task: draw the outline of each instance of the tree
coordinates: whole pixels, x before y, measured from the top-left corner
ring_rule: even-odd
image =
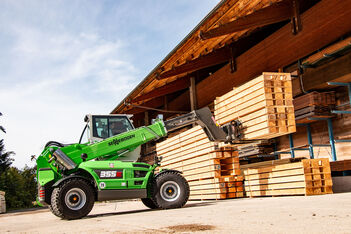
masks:
[[[15,153],[11,151],[9,152],[5,152],[4,143],[2,138],[0,141],[0,175],[7,170],[11,166],[13,159],[10,157]]]
[[[8,209],[13,209],[28,208],[33,206],[32,202],[35,201],[36,195],[36,191],[35,168],[30,168],[26,166],[22,171],[14,167],[11,167],[4,172],[0,176],[0,190],[6,191],[6,205]]]
[[[0,175],[7,169],[11,166],[13,160],[11,157],[14,153],[15,152],[9,151],[10,152],[5,152],[5,149],[3,139],[0,139]],[[6,133],[6,131],[4,127],[2,126],[0,126],[0,131],[3,131],[1,132]],[[2,114],[0,111],[0,116],[2,116]]]
[[[11,157],[15,152],[5,152],[4,142],[3,139],[0,139],[0,190],[5,191],[6,193],[6,205],[8,209],[15,209],[31,207],[33,206],[32,202],[35,201],[36,193],[36,167],[31,168],[27,166],[22,170],[16,168],[11,166],[13,161]],[[0,132],[6,133],[4,126],[0,126]],[[1,112],[0,116],[2,116]]]

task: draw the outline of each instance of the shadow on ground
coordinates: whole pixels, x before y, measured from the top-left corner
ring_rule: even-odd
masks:
[[[103,213],[99,214],[89,215],[83,219],[87,219],[101,217],[115,216],[120,215],[135,214],[147,212],[153,212],[161,210],[159,209],[143,209],[139,210],[136,210],[115,212]],[[194,207],[198,207],[214,205],[217,202],[199,202],[197,203],[189,204],[185,205],[182,209],[184,209]]]

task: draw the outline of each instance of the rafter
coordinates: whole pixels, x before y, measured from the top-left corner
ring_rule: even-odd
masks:
[[[297,0],[285,0],[274,4],[256,11],[250,14],[228,23],[222,25],[216,28],[210,30],[206,32],[200,32],[200,38],[204,40],[225,35],[236,32],[256,27],[260,27],[290,19],[294,17],[298,17],[298,9],[295,8],[298,7]],[[297,20],[295,20],[296,26],[300,26]]]
[[[176,67],[170,70],[164,72],[159,75],[158,79],[165,79],[174,76],[189,72],[187,73],[197,71],[204,68],[216,65],[232,60],[231,66],[232,64],[235,69],[235,58],[240,55],[263,39],[270,35],[272,27],[268,28],[264,30],[256,30],[234,42],[229,45],[213,51],[208,54],[204,56],[190,61],[182,65]]]
[[[139,96],[133,99],[132,102],[133,103],[139,102],[144,100],[158,97],[166,95],[181,90],[188,88],[190,84],[189,78],[187,77],[183,77],[175,81],[169,83],[161,87],[155,89],[145,94]]]
[[[165,72],[161,73],[158,79],[164,79],[184,73],[188,72],[192,72],[200,69],[219,64],[228,61],[231,57],[231,48],[227,46],[228,47],[224,47],[206,55],[200,57],[196,59],[192,60]]]

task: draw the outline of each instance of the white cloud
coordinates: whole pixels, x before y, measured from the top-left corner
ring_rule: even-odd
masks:
[[[20,69],[10,71],[5,79],[13,79],[10,85],[0,86],[0,108],[4,115],[0,123],[7,128],[7,133],[4,137],[7,149],[16,151],[15,165],[20,167],[29,162],[29,157],[33,154],[38,155],[47,141],[52,140],[67,142],[76,142],[83,127],[83,119],[84,115],[91,112],[96,113],[109,113],[119,99],[123,98],[127,93],[137,82],[137,70],[128,60],[123,49],[127,44],[117,40],[109,41],[102,38],[98,34],[85,33],[71,34],[73,33],[58,34],[54,32],[47,32],[40,29],[15,25],[13,36],[15,40],[10,56]]]
[[[6,148],[17,153],[15,157],[15,166],[22,167],[30,162],[29,157],[33,154],[38,155],[47,141],[54,140],[70,143],[77,142],[83,126],[83,116],[88,113],[109,113],[157,64],[204,16],[219,0],[201,0],[202,4],[198,4],[198,0],[168,1],[141,1],[137,0],[123,1],[43,1],[1,0],[0,5],[0,110],[5,116],[0,117],[0,124],[7,129],[7,134],[0,136],[5,139]]]

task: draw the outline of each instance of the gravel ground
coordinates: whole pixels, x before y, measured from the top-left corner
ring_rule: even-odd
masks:
[[[201,202],[188,202],[184,208],[171,210],[149,210],[139,201],[131,201],[100,203],[96,203],[91,213],[86,218],[70,221],[61,220],[50,213],[49,209],[42,209],[0,214],[0,232],[31,233],[99,233],[107,232],[118,233],[190,233],[194,232],[201,233],[351,233],[351,193],[305,197],[304,196],[284,197],[250,198]]]

